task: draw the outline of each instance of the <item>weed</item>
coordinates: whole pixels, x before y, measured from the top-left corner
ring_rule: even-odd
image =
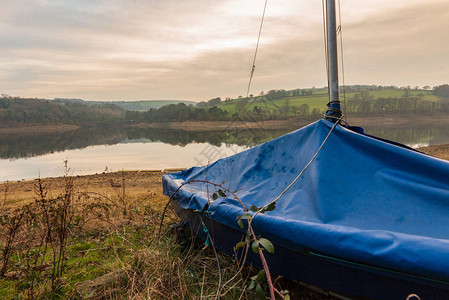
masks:
[[[41,299],[82,298],[89,294],[94,298],[123,299],[222,299],[257,298],[256,290],[248,290],[249,279],[259,271],[237,264],[233,258],[216,252],[211,247],[207,248],[183,227],[171,226],[180,221],[171,210],[166,212],[161,229],[157,231],[161,217],[160,203],[145,196],[134,200],[125,193],[126,179],[124,171],[120,175],[120,187],[109,187],[113,196],[94,192],[78,192],[77,187],[66,166],[63,188],[57,196],[50,196],[49,180],[37,179],[34,186],[34,198],[21,207],[3,206],[0,218],[0,266],[3,273],[0,282],[0,297],[10,298],[14,294],[18,298]],[[275,278],[272,283],[280,290],[279,283]],[[156,233],[160,234],[160,240],[156,239]],[[267,287],[261,282],[262,289]]]

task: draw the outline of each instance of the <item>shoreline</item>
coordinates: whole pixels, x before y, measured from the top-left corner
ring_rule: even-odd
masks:
[[[26,124],[28,125],[24,125],[9,127],[0,127],[0,134],[21,134],[42,133],[62,133],[79,129],[82,127],[77,125],[64,124],[42,125]]]
[[[106,197],[112,197],[116,196],[118,191],[123,192],[123,188],[128,198],[135,200],[151,198],[157,204],[165,201],[165,197],[162,192],[162,175],[182,170],[179,168],[174,169],[152,170],[127,170],[86,175],[72,175],[77,192],[84,193],[92,192],[103,195]],[[0,182],[0,201],[3,203],[7,202],[15,206],[23,204],[34,199],[35,193],[35,184],[38,178],[18,181],[10,181]],[[443,145],[434,145],[425,147],[417,148],[417,150],[440,159],[449,160],[449,144]],[[58,195],[63,191],[64,185],[64,176],[58,177],[50,177],[41,179],[48,190],[50,197]],[[124,187],[121,183],[125,183]]]
[[[152,123],[146,123],[136,124],[135,127],[142,128],[166,128],[182,130],[195,131],[220,130],[240,128],[261,129],[298,129],[316,121],[314,120],[307,120],[296,118],[290,118],[283,120],[270,120],[258,122],[236,121],[201,121],[196,122],[192,121],[182,122]],[[354,117],[348,117],[347,122],[352,126],[372,127],[383,126],[389,126],[402,127],[411,126],[440,125],[449,124],[449,115],[420,115],[419,117],[395,116]]]
[[[86,126],[65,124],[44,125],[38,124],[28,124],[12,126],[0,126],[0,134],[22,134],[45,133],[62,133],[77,130],[83,128],[137,128],[146,129],[146,128],[179,130],[199,132],[202,131],[221,131],[229,129],[240,129],[244,128],[251,129],[290,129],[292,130],[300,128],[315,121],[316,120],[307,120],[294,117],[282,120],[275,120],[257,121],[253,122],[237,120],[229,121],[196,121],[174,122],[141,123],[135,124],[121,124],[99,125]],[[417,116],[384,116],[362,117],[353,117],[349,116],[346,121],[353,126],[371,127],[386,126],[404,127],[409,126],[444,125],[449,125],[449,115],[421,115]]]

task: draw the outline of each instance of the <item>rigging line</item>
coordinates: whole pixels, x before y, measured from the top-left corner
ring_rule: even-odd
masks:
[[[263,26],[266,9],[268,0],[265,0],[264,7],[263,11],[260,25],[259,30],[256,46],[254,54],[252,66],[249,79],[247,90],[246,99],[248,99],[253,76],[254,75],[255,67],[256,60],[260,41],[261,34]],[[231,172],[230,176],[228,189],[231,189],[232,180],[233,176],[235,161],[236,160],[235,155],[232,163]]]
[[[250,74],[249,83],[248,82],[247,93],[246,98],[248,98],[251,84],[255,69],[255,64],[258,51],[258,50],[260,39],[261,34],[265,16],[266,8],[268,0],[265,0],[265,2],[262,16],[259,31],[256,46],[253,60],[252,67]]]
[[[329,56],[327,44],[327,36],[328,38],[327,29],[327,21],[326,16],[327,4],[327,2],[325,6],[325,0],[322,0],[322,5],[323,25],[323,33],[324,43],[325,53],[326,73],[327,80],[328,86],[328,94],[330,94],[329,87]]]
[[[215,247],[214,241],[209,233],[209,231],[203,220],[203,219],[199,213],[198,216],[202,224],[204,232],[206,233],[207,237],[211,242],[214,253],[215,258],[216,260],[219,276],[219,280],[217,292],[215,298],[215,299],[219,299],[222,285],[222,273],[221,269],[220,262],[217,251]]]
[[[275,203],[293,186],[301,177],[313,162],[321,151],[324,146],[328,140],[331,134],[338,124],[339,124],[343,117],[343,115],[337,119],[339,120],[335,122],[329,131],[327,135],[318,149],[314,155],[307,164],[292,182],[279,194],[279,196],[272,201],[265,205],[261,208],[252,216],[252,220],[254,220],[255,216],[261,212],[270,205]]]
[[[346,94],[345,78],[344,63],[344,58],[343,43],[342,30],[341,5],[340,0],[338,0],[339,14],[339,24],[338,29],[339,27],[340,46],[341,66],[342,79],[343,87],[343,92],[344,112],[344,119],[346,120],[347,113]]]

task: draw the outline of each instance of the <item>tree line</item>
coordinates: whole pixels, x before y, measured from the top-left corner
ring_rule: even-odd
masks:
[[[76,102],[70,103],[60,103],[42,99],[4,97],[0,99],[0,124],[82,124],[98,124],[115,123],[124,121],[126,111],[113,104],[104,103],[97,105],[88,105]]]
[[[271,90],[266,93],[262,92],[257,96],[252,95],[248,98],[230,99],[222,101],[220,97],[213,98],[206,102],[201,102],[196,105],[182,103],[165,105],[157,109],[153,108],[146,111],[127,111],[112,103],[86,104],[81,101],[60,102],[41,99],[4,97],[0,98],[0,125],[29,124],[76,124],[83,125],[119,124],[165,122],[204,121],[228,121],[237,119],[251,121],[285,119],[289,117],[298,117],[309,120],[320,118],[327,108],[312,108],[308,104],[294,105],[290,103],[290,97],[309,96],[317,92],[316,88],[310,89],[298,89],[287,91],[281,89],[277,90]],[[414,96],[419,89],[415,87],[415,92],[409,87],[402,87],[403,93],[401,97],[386,97],[374,98],[370,92],[385,89],[392,89],[391,87],[373,86],[357,86],[345,87],[347,91],[355,92],[354,96],[346,102],[345,110],[348,115],[397,115],[423,113],[449,113],[449,85],[445,84],[433,88],[433,94],[439,97],[439,101],[432,101],[422,100],[420,96]],[[231,102],[235,103],[235,112],[231,113],[219,107],[223,103]],[[326,91],[319,89],[319,97]],[[430,87],[423,87],[423,90],[430,90]]]

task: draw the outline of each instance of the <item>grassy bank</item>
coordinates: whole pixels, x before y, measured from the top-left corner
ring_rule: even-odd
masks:
[[[170,210],[164,219],[161,232],[159,228],[163,209],[168,199],[162,195],[161,181],[162,171],[124,171],[85,176],[69,176],[17,182],[0,183],[0,256],[0,299],[7,299],[98,299],[102,298],[113,299],[212,299],[219,293],[222,299],[254,299],[258,297],[257,292],[248,290],[248,279],[259,271],[247,267],[241,270],[232,258],[218,253],[191,238],[185,232],[169,227],[179,221]],[[275,283],[279,289],[289,288],[291,296],[304,297],[308,299],[320,299],[320,293],[277,277]],[[217,258],[220,268],[218,272]]]

